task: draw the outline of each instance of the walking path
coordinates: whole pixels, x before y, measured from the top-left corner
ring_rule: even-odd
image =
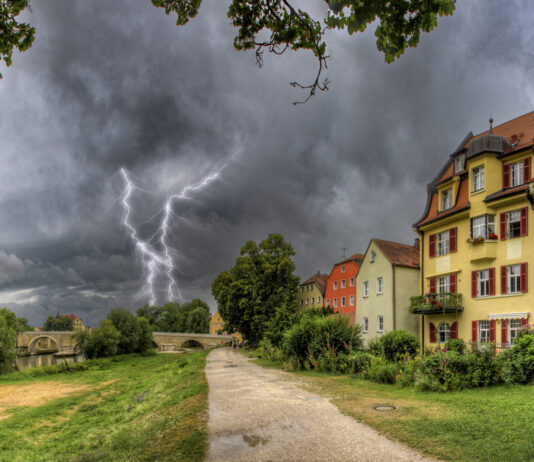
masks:
[[[432,461],[412,450],[379,434],[369,427],[341,414],[328,400],[299,388],[292,380],[291,375],[282,371],[265,369],[253,363],[238,352],[226,348],[213,350],[207,357],[206,373],[209,385],[209,420],[210,446],[207,461],[304,461],[308,462],[345,461],[373,462],[384,461]]]

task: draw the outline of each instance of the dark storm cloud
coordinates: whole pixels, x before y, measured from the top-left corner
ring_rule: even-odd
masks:
[[[147,300],[134,298],[142,284],[142,269],[120,223],[121,209],[118,200],[123,186],[118,170],[124,166],[137,178],[135,183],[151,193],[135,193],[135,221],[142,224],[161,207],[165,196],[196,180],[236,152],[241,154],[225,169],[222,178],[194,197],[199,203],[177,202],[174,210],[189,221],[173,223],[173,244],[179,253],[177,273],[186,299],[198,296],[210,299],[210,285],[214,276],[231,265],[246,239],[262,240],[269,232],[281,232],[296,248],[297,271],[303,278],[318,270],[327,273],[346,247],[348,253],[363,252],[372,236],[409,243],[415,238],[410,225],[420,217],[426,198],[426,185],[468,131],[485,131],[490,113],[498,123],[532,110],[532,34],[527,21],[534,11],[530,2],[461,1],[453,18],[442,18],[437,30],[422,37],[421,44],[390,66],[376,50],[372,30],[356,37],[332,32],[328,34],[330,92],[318,95],[303,107],[290,104],[302,95],[287,85],[292,80],[306,81],[313,77],[315,61],[307,54],[266,57],[264,69],[255,68],[253,54],[237,53],[232,47],[234,31],[226,18],[227,1],[205,0],[198,18],[185,27],[175,27],[175,20],[147,3],[51,0],[34,4],[29,20],[37,27],[37,40],[31,51],[16,55],[0,84],[2,148],[0,250],[0,301],[39,326],[48,314],[73,312],[93,324],[113,306],[139,307]],[[147,237],[154,229],[154,221],[140,228]]]

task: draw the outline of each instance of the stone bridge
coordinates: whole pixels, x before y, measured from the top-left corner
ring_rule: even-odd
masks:
[[[19,333],[17,337],[17,346],[19,353],[27,352],[34,353],[44,350],[56,350],[60,353],[74,353],[78,352],[78,345],[73,335],[73,331],[29,331]],[[173,333],[153,332],[153,340],[155,345],[159,351],[172,351],[189,346],[199,346],[205,349],[212,348],[216,346],[231,343],[234,338],[230,335],[219,335],[184,333]]]

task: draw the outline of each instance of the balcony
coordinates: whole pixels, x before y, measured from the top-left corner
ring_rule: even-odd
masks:
[[[458,313],[463,311],[462,300],[462,294],[446,292],[438,294],[432,293],[420,296],[412,296],[410,299],[410,309],[411,313],[424,315],[425,314],[435,314]]]
[[[480,240],[474,239],[468,239],[470,259],[471,262],[477,262],[490,261],[496,258],[497,252],[497,247],[498,239],[489,239],[477,238]]]

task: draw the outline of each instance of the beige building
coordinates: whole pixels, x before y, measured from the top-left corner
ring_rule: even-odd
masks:
[[[406,245],[372,238],[357,276],[357,298],[356,323],[362,326],[362,338],[365,344],[371,339],[394,330],[404,330],[412,333],[417,336],[419,332],[419,321],[416,316],[410,313],[410,298],[419,288],[419,240],[413,245]]]
[[[218,311],[211,317],[210,323],[209,332],[212,335],[216,335],[220,332],[224,332],[224,322]]]
[[[318,273],[300,284],[297,295],[297,304],[298,308],[308,309],[315,308],[323,308],[323,302],[328,276],[327,274],[322,274]]]

